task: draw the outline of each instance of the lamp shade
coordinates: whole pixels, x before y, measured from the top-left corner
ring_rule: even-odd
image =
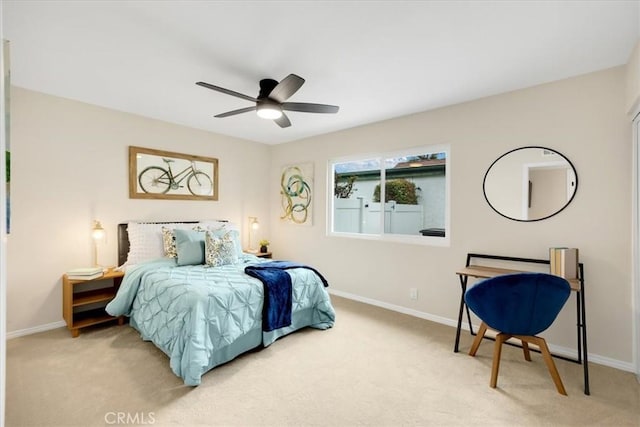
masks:
[[[100,240],[104,238],[105,236],[105,231],[100,222],[101,221],[94,221],[94,225],[92,229],[92,238],[95,240]]]
[[[249,233],[249,251],[255,251],[252,242],[253,244],[253,235],[259,228],[259,223],[256,217],[249,216],[249,223],[248,229]]]

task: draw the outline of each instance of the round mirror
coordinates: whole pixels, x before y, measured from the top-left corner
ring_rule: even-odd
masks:
[[[531,146],[514,149],[504,154],[492,163],[485,175],[483,183],[484,196],[490,206],[498,213],[506,218],[518,221],[536,221],[548,218],[562,211],[572,200],[576,194],[578,182],[576,170],[572,164],[565,156],[558,152],[545,147]]]

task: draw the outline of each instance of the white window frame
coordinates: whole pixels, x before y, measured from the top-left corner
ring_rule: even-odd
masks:
[[[450,144],[435,144],[399,150],[359,154],[329,159],[327,166],[327,208],[326,235],[330,237],[349,238],[378,241],[394,242],[430,246],[450,247],[451,237],[450,216],[451,192],[451,163],[452,156]],[[334,231],[334,181],[334,164],[375,159],[380,160],[380,167],[381,195],[384,194],[384,185],[386,176],[385,159],[391,158],[446,152],[445,177],[445,198],[444,207],[445,237],[384,233],[384,223],[385,217],[384,212],[380,215],[381,229],[381,234],[370,234]]]

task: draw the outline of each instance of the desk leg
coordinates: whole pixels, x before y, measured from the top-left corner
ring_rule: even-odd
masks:
[[[461,293],[459,310],[457,326],[455,342],[454,347],[454,352],[458,353],[459,349],[459,343],[460,337],[463,312],[466,305],[464,302],[464,295],[466,291],[468,276],[464,276],[460,276]],[[467,309],[467,315],[468,313],[468,307]]]
[[[582,305],[580,292],[576,292],[576,313],[577,345],[577,353],[578,363],[582,363],[583,356],[582,349],[582,308],[581,310]]]
[[[476,334],[473,330],[470,313],[469,307],[468,307],[465,302],[465,308],[466,310],[469,327],[470,334],[473,336],[477,335]]]
[[[586,315],[585,297],[584,290],[584,283],[582,278],[580,281],[580,288],[581,316],[580,320],[582,324],[582,350],[583,352],[582,357],[582,361],[584,369],[584,395],[590,395],[589,379],[587,347]]]

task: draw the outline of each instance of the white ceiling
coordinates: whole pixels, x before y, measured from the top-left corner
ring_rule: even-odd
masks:
[[[427,110],[625,64],[639,36],[640,12],[639,1],[234,1],[2,1],[2,37],[11,41],[12,85],[205,130],[269,144],[285,142]],[[292,72],[303,77],[307,82],[289,101],[340,105],[339,114],[287,113],[293,125],[284,129],[251,113],[220,119],[213,115],[252,105],[247,101],[194,85],[196,81],[203,81],[256,97],[260,78],[282,79]]]

